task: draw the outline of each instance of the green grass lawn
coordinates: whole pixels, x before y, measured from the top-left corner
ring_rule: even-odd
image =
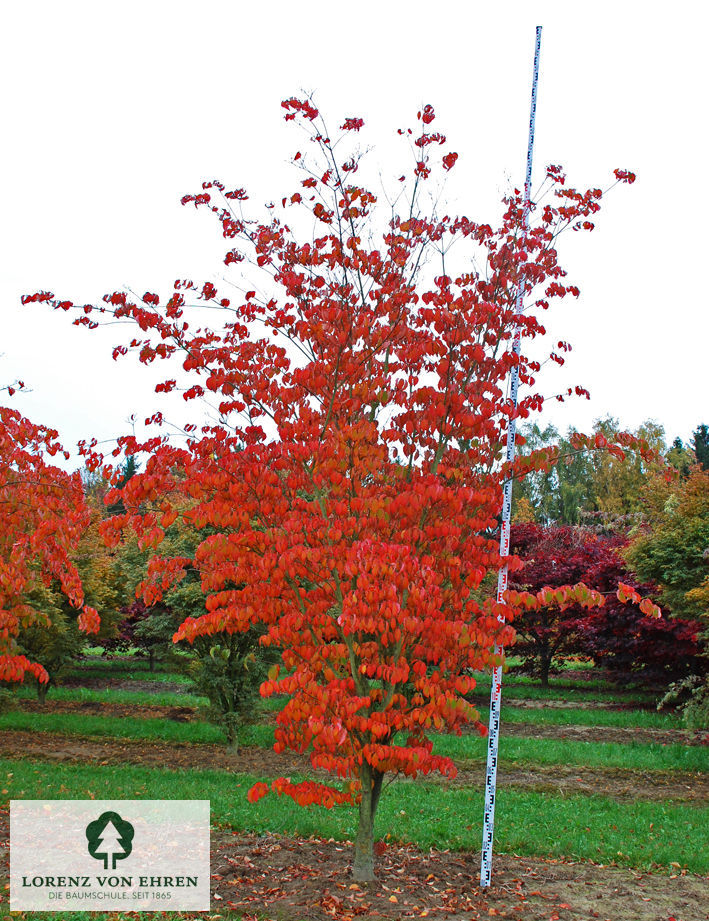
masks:
[[[83,658],[78,660],[62,674],[73,675],[81,675],[88,671],[105,673],[109,672],[118,675],[123,675],[127,672],[143,675],[164,674],[170,674],[175,672],[174,665],[169,662],[156,661],[151,672],[147,658],[139,656],[129,656],[119,655],[110,657],[106,656],[86,654]]]
[[[677,743],[665,745],[629,741],[623,744],[599,742],[584,742],[554,739],[537,739],[505,736],[501,731],[499,746],[500,763],[508,762],[543,765],[560,764],[619,769],[632,769],[646,771],[665,771],[678,770],[692,772],[709,772],[709,750],[700,746],[687,746]],[[480,762],[486,758],[487,741],[479,736],[467,735],[460,737],[445,735],[433,736],[435,753],[450,757],[460,762]]]
[[[521,723],[538,725],[613,727],[673,729],[683,729],[682,717],[674,713],[667,713],[650,710],[611,710],[588,708],[550,707],[538,708],[526,708],[502,705],[502,722]],[[489,716],[487,706],[483,712],[485,722]]]
[[[709,809],[650,802],[619,803],[599,796],[556,796],[510,789],[499,789],[496,816],[496,847],[499,852],[590,860],[648,869],[671,866],[674,862],[694,873],[709,873]],[[33,762],[1,759],[0,776],[9,798],[129,798],[174,799],[210,798],[213,827],[258,833],[275,833],[352,840],[355,828],[355,808],[298,807],[289,798],[270,795],[253,805],[245,796],[252,783],[263,778],[252,775],[231,775],[216,771],[194,772],[126,766],[53,765],[51,772]],[[377,836],[428,848],[447,848],[478,853],[481,839],[483,791],[424,783],[399,783],[385,789],[377,820]]]
[[[157,671],[152,672],[134,667],[127,666],[123,669],[115,670],[111,668],[92,664],[80,669],[73,669],[62,676],[62,681],[71,680],[99,679],[104,680],[107,684],[112,680],[136,680],[158,684],[163,683],[191,686],[192,682],[188,676],[178,672],[164,671]]]
[[[207,705],[208,701],[206,697],[194,694],[156,690],[156,692],[132,691],[111,688],[99,689],[80,687],[52,687],[46,700],[50,709],[52,701],[79,701],[133,705],[137,708],[144,706],[173,706],[196,707]],[[37,697],[35,689],[21,685],[12,691],[17,698],[33,700]]]
[[[504,736],[502,731],[500,742],[500,761],[505,762],[544,764],[572,764],[599,767],[652,770],[709,771],[709,749],[701,746],[686,746],[680,743],[666,745],[635,742],[631,738],[623,744]],[[34,713],[13,711],[0,716],[0,729],[67,733],[86,736],[105,736],[113,738],[150,740],[158,742],[223,743],[224,737],[219,728],[205,722],[180,723],[169,720],[98,716],[68,713]],[[457,736],[434,734],[434,752],[465,762],[479,762],[485,760],[487,740],[476,734]],[[243,727],[239,734],[241,744],[269,747],[273,744],[273,730],[271,726],[257,724]]]
[[[124,739],[141,739],[168,742],[217,743],[224,742],[224,736],[218,727],[202,721],[185,723],[162,719],[146,719],[137,717],[114,717],[67,713],[11,711],[0,715],[0,729],[11,729],[42,732],[58,732],[88,736],[105,736]],[[259,727],[271,732],[267,727]]]
[[[109,679],[113,677],[117,680],[135,680],[166,681],[177,683],[191,684],[190,679],[185,675],[176,669],[174,663],[157,661],[154,665],[154,671],[150,670],[148,659],[138,656],[114,656],[109,658],[99,655],[85,655],[83,659],[76,661],[73,665],[62,672],[62,679],[103,678]]]

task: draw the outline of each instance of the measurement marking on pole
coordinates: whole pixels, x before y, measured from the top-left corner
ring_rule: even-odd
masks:
[[[501,703],[502,667],[498,664],[493,670],[491,694],[485,797],[481,867],[481,887],[489,887],[491,878],[493,838]],[[537,25],[534,60],[524,198],[522,221],[523,244],[528,230],[529,220],[531,180],[539,61],[542,27]],[[500,541],[500,555],[505,558],[509,553],[512,480],[507,478],[503,487],[503,502]],[[506,448],[506,462],[511,465],[515,456],[516,419],[512,417],[509,423]],[[510,372],[510,396],[515,409],[517,404],[519,381],[519,368],[515,363]],[[508,568],[506,564],[498,571],[497,601],[501,602],[508,583]],[[521,316],[524,294],[524,284],[520,282],[516,302],[516,316]],[[519,357],[521,345],[521,331],[517,324],[512,351]],[[496,644],[494,648],[494,656],[502,656],[503,648]]]

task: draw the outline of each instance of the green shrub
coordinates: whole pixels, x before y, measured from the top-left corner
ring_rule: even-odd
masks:
[[[678,706],[682,713],[683,721],[688,728],[697,729],[709,729],[709,677],[702,677],[694,675],[672,684],[657,706],[658,710],[671,706]]]
[[[207,697],[211,703],[206,713],[208,719],[223,730],[230,748],[236,749],[238,745],[238,731],[241,726],[258,720],[262,710],[259,688],[266,678],[273,654],[259,646],[259,633],[253,628],[243,633],[223,633],[196,639],[190,651],[193,657],[188,667],[188,672],[198,692]]]

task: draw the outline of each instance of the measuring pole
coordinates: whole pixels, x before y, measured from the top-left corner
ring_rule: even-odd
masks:
[[[481,868],[481,887],[489,887],[491,879],[493,838],[501,704],[502,666],[496,665],[492,674],[486,780]],[[522,240],[524,244],[529,223],[531,179],[539,61],[542,26],[537,26],[533,71],[527,159],[522,222]],[[512,478],[505,480],[503,488],[503,500],[500,542],[500,556],[505,557],[509,555],[512,488]],[[506,462],[511,465],[515,455],[516,418],[512,417],[509,421],[506,450]],[[510,396],[516,410],[518,399],[519,369],[516,363],[510,372]],[[508,567],[505,562],[498,574],[497,601],[501,603],[508,584]],[[524,290],[524,280],[519,285],[516,302],[516,315],[520,316],[523,308]],[[512,351],[519,357],[521,344],[520,327],[516,327]],[[502,656],[503,648],[496,644],[494,650],[495,656]]]

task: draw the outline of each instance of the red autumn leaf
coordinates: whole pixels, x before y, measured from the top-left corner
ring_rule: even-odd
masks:
[[[342,126],[341,125],[342,130],[352,130],[359,131],[363,127],[364,123],[363,119],[359,118],[347,118]]]
[[[266,783],[258,782],[249,789],[247,796],[248,802],[255,803],[269,793],[270,789]]]
[[[632,172],[626,170],[620,169],[615,169],[614,174],[618,181],[625,182],[631,185],[636,179],[636,175]]]

